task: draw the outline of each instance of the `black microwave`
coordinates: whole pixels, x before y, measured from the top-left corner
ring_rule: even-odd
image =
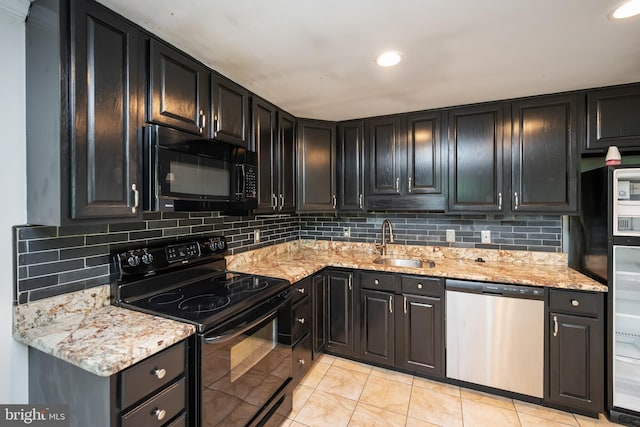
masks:
[[[222,211],[228,213],[245,213],[257,206],[257,154],[241,147],[221,142],[204,139],[173,129],[155,125],[144,128],[144,209],[154,211]]]

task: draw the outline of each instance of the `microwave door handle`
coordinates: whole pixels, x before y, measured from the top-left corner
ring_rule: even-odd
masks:
[[[240,199],[244,199],[246,192],[246,174],[245,165],[241,163],[240,168],[242,176],[241,183],[242,191],[241,189]]]
[[[267,315],[260,316],[256,319],[249,320],[225,333],[218,335],[214,333],[212,334],[205,335],[203,339],[205,344],[219,344],[230,340],[259,325],[271,317],[276,316],[280,309],[288,303],[290,299],[288,298],[279,303],[276,307],[269,311]]]

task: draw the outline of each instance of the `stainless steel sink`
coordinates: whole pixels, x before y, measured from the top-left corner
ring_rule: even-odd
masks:
[[[377,264],[402,267],[415,268],[431,268],[435,267],[435,262],[430,260],[409,259],[397,258],[376,258],[373,262]]]

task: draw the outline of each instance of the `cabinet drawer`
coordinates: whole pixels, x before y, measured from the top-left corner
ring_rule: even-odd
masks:
[[[391,291],[395,291],[395,276],[390,274],[379,273],[373,272],[363,272],[360,276],[360,287],[366,289],[370,289]]]
[[[311,367],[312,357],[311,336],[308,335],[294,346],[292,352],[292,371],[293,383],[297,384],[308,371]]]
[[[312,286],[312,280],[308,279],[304,279],[292,285],[292,304],[294,304],[298,301],[305,297],[310,295],[312,289],[311,284]]]
[[[186,381],[184,378],[122,416],[122,427],[134,427],[145,426],[150,427],[161,426],[184,410],[186,398]]]
[[[603,296],[599,293],[591,293],[578,291],[550,290],[549,311],[560,312],[595,317],[600,317],[603,313]]]
[[[185,362],[186,340],[127,369],[121,373],[121,408],[124,409],[149,394],[172,381],[183,373],[185,368]]]
[[[291,327],[292,331],[292,343],[296,342],[310,330],[311,310],[310,298],[305,298],[294,305],[293,304],[292,311]]]
[[[442,294],[442,279],[422,276],[407,276],[403,275],[401,279],[401,289],[402,293],[440,297]]]

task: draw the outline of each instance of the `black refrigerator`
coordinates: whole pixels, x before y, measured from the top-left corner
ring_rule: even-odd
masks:
[[[628,425],[640,426],[640,165],[604,167],[581,173],[581,207],[579,216],[570,219],[570,243],[569,266],[609,286],[607,310],[607,391],[609,416],[614,421]]]

